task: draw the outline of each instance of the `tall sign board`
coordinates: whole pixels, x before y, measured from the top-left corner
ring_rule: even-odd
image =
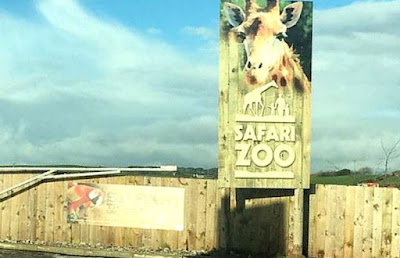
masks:
[[[220,115],[219,128],[219,187],[250,188],[308,188],[310,168],[311,66],[312,2],[280,1],[222,0],[221,7],[220,77],[219,108]]]

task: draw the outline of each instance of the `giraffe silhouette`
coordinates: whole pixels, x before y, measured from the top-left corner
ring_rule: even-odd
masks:
[[[252,91],[248,93],[244,96],[243,110],[244,114],[248,108],[254,116],[259,116],[263,114],[264,112],[265,106],[263,103],[262,93],[266,91],[268,88],[273,87],[278,88],[278,87],[275,81],[273,81],[263,86],[256,88]]]

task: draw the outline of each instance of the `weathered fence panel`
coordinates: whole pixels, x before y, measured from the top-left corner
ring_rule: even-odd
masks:
[[[115,176],[109,177],[75,180],[81,183],[134,185],[176,187],[185,188],[184,231],[103,226],[73,223],[68,223],[67,194],[68,182],[63,180],[44,182],[0,201],[0,240],[27,241],[31,242],[57,244],[64,243],[124,247],[167,248],[174,250],[182,249],[187,250],[202,250],[211,251],[229,248],[237,251],[268,254],[292,254],[296,246],[296,232],[298,225],[293,219],[296,202],[294,198],[294,190],[248,189],[218,189],[217,179],[201,179],[137,176]],[[0,175],[0,189],[5,189],[31,177],[36,174],[4,173]]]
[[[400,189],[389,188],[350,186],[317,185],[315,194],[310,195],[310,217],[309,240],[309,257],[315,257],[400,257]]]
[[[3,200],[0,204],[0,223],[1,229],[0,236],[1,240],[29,241],[54,243],[99,244],[106,246],[115,246],[150,247],[157,248],[161,247],[174,249],[209,250],[218,249],[218,214],[220,207],[216,180],[129,176],[121,176],[96,179],[89,179],[77,180],[81,183],[90,183],[161,186],[185,188],[185,227],[184,231],[149,229],[143,229],[76,224],[67,223],[67,205],[66,201],[67,181],[46,182],[35,186],[25,191],[16,194]],[[31,177],[36,174],[0,174],[0,189],[5,189]]]
[[[273,255],[278,254],[289,255],[297,253],[301,241],[298,237],[298,231],[302,224],[295,220],[296,214],[303,212],[295,198],[294,190],[272,189],[218,189],[216,179],[200,179],[136,176],[120,176],[77,180],[82,183],[113,184],[176,187],[185,188],[185,218],[183,231],[103,226],[67,223],[67,199],[68,181],[45,182],[1,201],[0,206],[0,240],[28,241],[38,243],[47,242],[51,244],[64,243],[126,247],[162,248],[211,251],[228,248],[228,249],[256,254]],[[400,257],[400,190],[388,188],[375,188],[348,186],[317,185],[314,193],[305,193],[309,198],[309,217],[304,215],[304,225],[309,229],[308,242],[303,246],[308,246],[308,256],[313,257]],[[36,174],[6,174],[0,174],[0,189],[5,189]]]

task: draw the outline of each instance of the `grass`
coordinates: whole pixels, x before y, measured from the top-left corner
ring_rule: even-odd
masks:
[[[374,174],[366,175],[354,173],[349,175],[339,176],[325,176],[311,175],[311,184],[322,184],[345,185],[356,185],[360,183],[367,182],[376,182],[383,186],[393,186],[400,187],[400,177],[398,176],[386,175],[388,176],[380,175],[372,175]]]

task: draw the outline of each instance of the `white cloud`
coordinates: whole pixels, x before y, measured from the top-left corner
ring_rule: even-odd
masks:
[[[202,26],[198,27],[192,26],[187,26],[182,29],[182,32],[187,34],[190,35],[197,36],[201,38],[206,40],[215,39],[217,34],[215,30],[207,27]]]
[[[20,163],[34,164],[53,163],[74,163],[116,165],[173,163],[188,166],[194,165],[210,167],[217,165],[216,147],[217,123],[217,67],[198,55],[195,63],[169,44],[113,22],[101,20],[82,8],[77,1],[56,1],[42,0],[37,3],[37,10],[43,19],[36,23],[5,13],[0,13],[2,41],[0,45],[0,104],[2,111],[0,123],[0,144],[10,147],[2,151],[0,158],[1,164]],[[196,127],[203,131],[196,133]]]
[[[331,167],[328,161],[342,167],[353,168],[353,161],[356,161],[357,167],[370,166],[375,169],[381,169],[383,153],[380,144],[380,138],[389,143],[400,137],[400,108],[397,97],[400,93],[400,75],[397,71],[400,64],[400,53],[397,46],[400,41],[400,32],[396,29],[400,24],[397,16],[400,11],[400,1],[380,2],[362,1],[340,8],[315,12],[314,19],[313,94],[313,171]],[[398,169],[400,165],[400,160],[394,160],[391,165],[391,169]]]
[[[151,27],[147,29],[146,32],[153,35],[158,35],[162,34],[162,31],[160,29],[153,27]]]

